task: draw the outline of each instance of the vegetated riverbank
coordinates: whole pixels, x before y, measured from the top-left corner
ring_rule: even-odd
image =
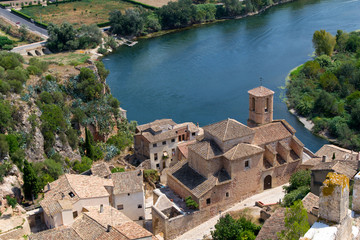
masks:
[[[289,110],[293,113],[304,123],[305,127],[313,123],[312,132],[327,139],[332,142],[344,147],[356,150],[360,150],[360,33],[356,32],[346,33],[338,30],[336,37],[322,30],[321,34],[327,38],[332,48],[327,51],[322,51],[319,46],[315,44],[315,48],[317,55],[314,59],[298,67],[290,73],[289,80],[286,85],[287,91],[287,103]],[[335,48],[335,52],[333,53],[333,48]]]
[[[244,14],[240,15],[232,16],[224,16],[217,19],[212,20],[199,23],[191,24],[191,25],[179,28],[172,29],[168,29],[152,32],[142,36],[134,37],[131,38],[132,40],[145,39],[157,37],[162,36],[166,34],[178,32],[183,31],[194,28],[200,27],[205,25],[212,24],[225,21],[228,20],[240,19],[248,17],[255,16],[264,12],[270,8],[279,5],[295,1],[297,0],[283,0],[275,3],[271,0],[271,4],[263,7],[259,10],[252,12],[248,12]]]

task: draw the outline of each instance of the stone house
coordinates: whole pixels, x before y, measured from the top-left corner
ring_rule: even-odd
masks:
[[[199,204],[199,209],[210,207],[216,212],[216,206],[227,206],[257,192],[281,185],[287,182],[300,163],[303,155],[303,145],[295,136],[295,130],[284,120],[273,120],[273,91],[261,86],[249,91],[250,100],[249,109],[250,109],[248,122],[253,128],[248,127],[233,119],[229,119],[203,127],[204,133],[203,139],[188,147],[188,160],[179,162],[168,171],[168,186],[183,198],[190,196]]]
[[[143,178],[143,174],[141,170],[130,172],[121,172],[112,174],[110,180],[96,176],[91,176],[72,174],[65,174],[57,180],[48,184],[45,188],[44,198],[40,203],[44,213],[44,219],[45,223],[48,228],[56,228],[64,225],[70,226],[83,210],[84,207],[97,206],[117,206],[126,205],[126,208],[119,209],[132,220],[137,221],[142,225],[145,216],[144,203]],[[132,205],[127,204],[132,201]]]
[[[150,159],[150,169],[162,170],[165,168],[172,166],[178,161],[177,156],[178,149],[177,148],[178,144],[193,140],[197,137],[202,134],[202,129],[190,122],[180,124],[176,124],[172,119],[161,119],[153,122],[137,126],[134,141],[135,157],[141,161]]]
[[[57,240],[129,240],[156,240],[154,235],[134,222],[121,212],[110,206],[106,205],[99,205],[101,206],[84,207],[79,217],[76,218],[70,225],[48,230],[29,235],[29,240],[48,240],[52,239]]]

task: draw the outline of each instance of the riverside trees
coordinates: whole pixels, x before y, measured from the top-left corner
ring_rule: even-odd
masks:
[[[360,150],[360,118],[358,117],[360,112],[360,88],[360,33],[356,32],[346,33],[342,31],[338,31],[336,37],[332,37],[323,30],[314,34],[316,44],[314,46],[318,54],[326,53],[326,55],[317,56],[314,60],[309,61],[291,73],[290,78],[291,79],[287,86],[287,96],[289,107],[294,109],[301,115],[313,120],[314,124],[313,132],[326,135],[328,134],[337,139],[337,143],[346,148],[350,148],[357,151]],[[331,53],[334,44],[335,54]],[[335,45],[333,42],[335,38]]]

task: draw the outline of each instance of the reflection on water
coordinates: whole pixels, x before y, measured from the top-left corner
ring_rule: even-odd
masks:
[[[118,98],[123,108],[127,109],[129,119],[136,120],[141,124],[161,118],[173,118],[176,122],[192,121],[203,126],[230,117],[246,123],[248,115],[248,96],[247,91],[259,85],[259,78],[263,77],[265,86],[275,91],[274,108],[274,118],[287,120],[297,131],[296,135],[311,150],[316,151],[325,141],[312,135],[294,116],[289,113],[285,104],[280,100],[280,93],[285,91],[278,88],[284,85],[286,76],[290,70],[308,60],[313,52],[311,40],[314,30],[324,29],[336,35],[336,29],[351,31],[360,28],[360,1],[342,0],[300,0],[272,8],[260,15],[238,20],[231,20],[166,35],[158,38],[143,40],[133,47],[122,47],[103,62],[110,71],[107,81],[114,96]]]

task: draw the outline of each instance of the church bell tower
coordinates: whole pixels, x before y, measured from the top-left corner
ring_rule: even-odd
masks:
[[[271,90],[262,86],[261,86],[259,87],[258,87],[248,91],[249,95],[249,118],[247,123],[249,127],[253,127],[264,124],[269,123],[273,121],[273,98],[274,92]]]

